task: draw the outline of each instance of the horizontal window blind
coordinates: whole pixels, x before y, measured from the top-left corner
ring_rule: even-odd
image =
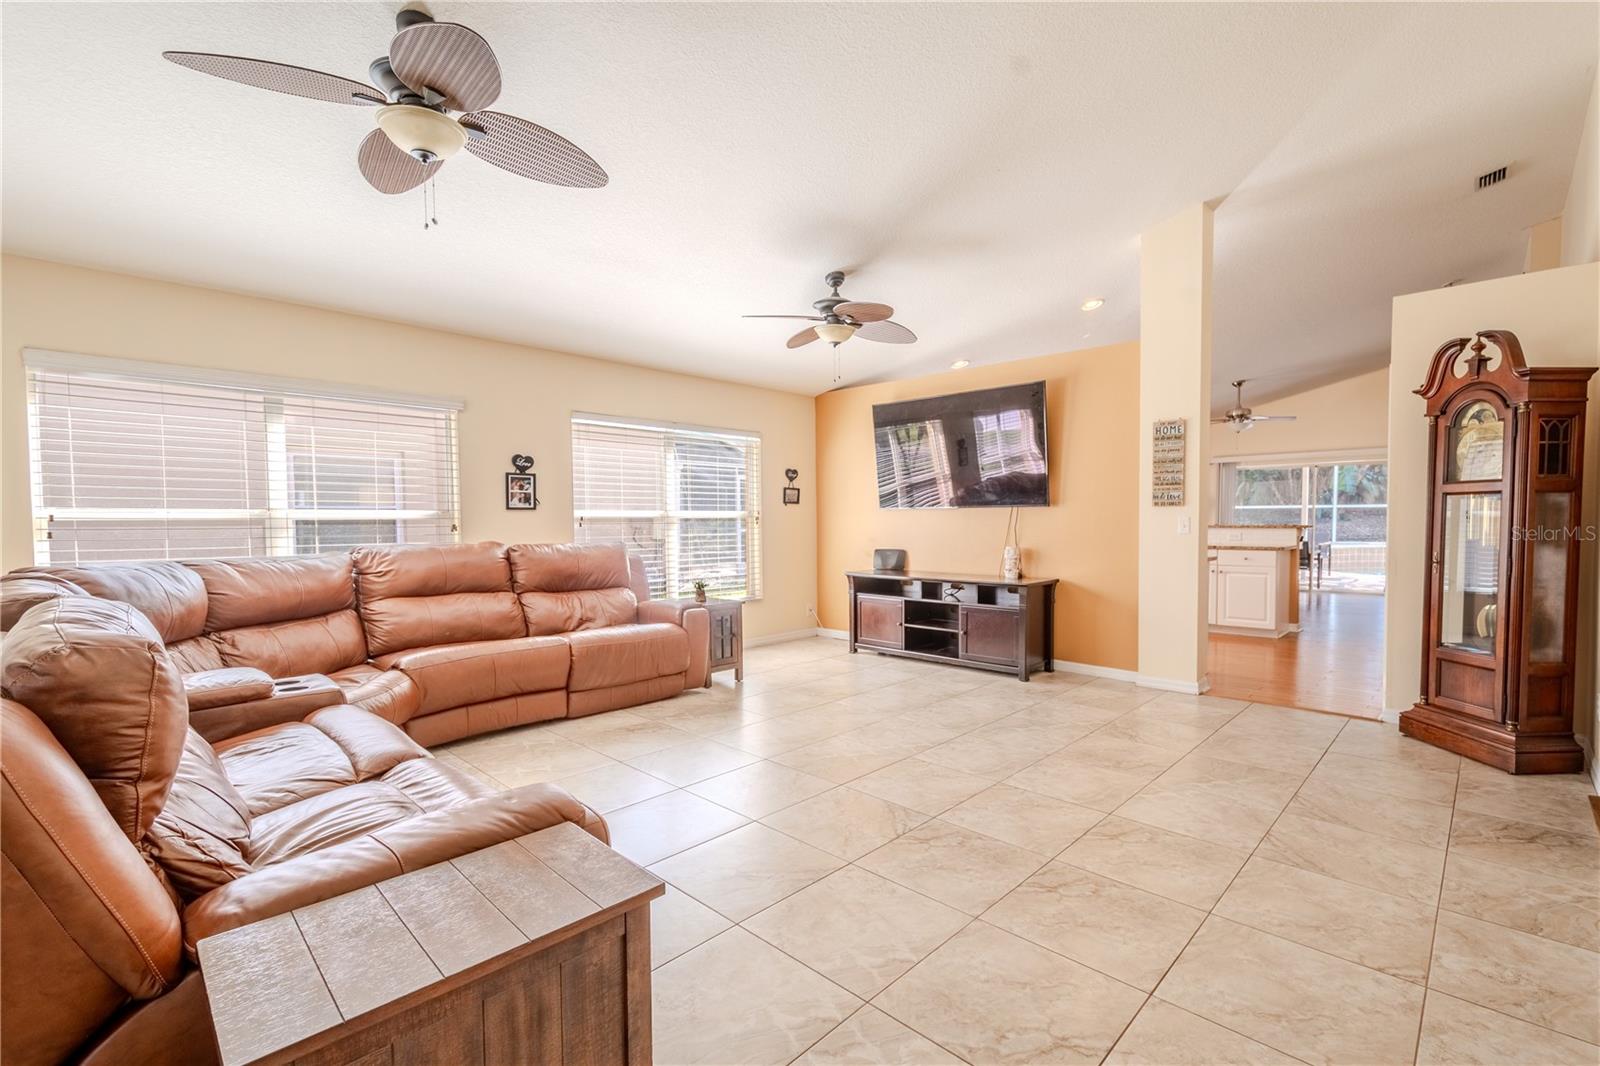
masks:
[[[364,543],[444,543],[458,540],[456,405],[338,394],[310,382],[301,390],[294,383],[146,364],[28,352],[26,364],[36,562],[43,564],[205,557],[277,556],[344,550]]]
[[[694,580],[705,580],[709,596],[749,600],[761,596],[760,521],[760,438],[757,434],[579,415],[572,419],[574,517],[575,537],[581,543],[621,542],[644,559],[653,596],[690,595]]]

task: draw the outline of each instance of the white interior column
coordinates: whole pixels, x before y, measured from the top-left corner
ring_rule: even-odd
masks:
[[[1209,450],[1211,347],[1212,206],[1195,203],[1141,235],[1140,387],[1139,672],[1143,683],[1184,692],[1201,692],[1206,688],[1207,596],[1205,473]],[[1152,499],[1153,427],[1157,421],[1184,419],[1186,430],[1184,502],[1180,505],[1155,506]]]

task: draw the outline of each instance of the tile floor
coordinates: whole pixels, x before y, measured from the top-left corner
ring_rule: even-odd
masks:
[[[846,652],[842,642],[814,638],[750,650],[742,686],[721,673],[714,688],[634,709],[515,730],[446,746],[439,754],[501,786],[554,779],[606,814],[616,847],[670,883],[652,914],[657,1064],[1038,1063],[1590,1064],[1600,1059],[1600,844],[1583,776],[1514,778],[1400,736],[1392,725],[1205,697],[1187,697],[1059,672],[1022,684],[1006,676]]]

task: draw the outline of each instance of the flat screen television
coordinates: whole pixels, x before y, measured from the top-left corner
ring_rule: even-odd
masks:
[[[880,508],[935,508],[1045,506],[1049,505],[1044,381],[877,405],[873,409],[878,492]]]

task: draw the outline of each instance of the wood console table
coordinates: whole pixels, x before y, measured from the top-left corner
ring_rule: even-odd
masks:
[[[223,1065],[295,1063],[310,1066],[382,1063],[537,1063],[558,1066],[651,1063],[649,901],[665,892],[661,881],[569,822],[205,939],[197,947]]]
[[[990,577],[935,573],[876,571],[847,571],[850,590],[850,652],[863,650],[1013,673],[1025,682],[1034,670],[1053,671],[1054,608],[1057,579],[1025,578],[1010,582]]]

